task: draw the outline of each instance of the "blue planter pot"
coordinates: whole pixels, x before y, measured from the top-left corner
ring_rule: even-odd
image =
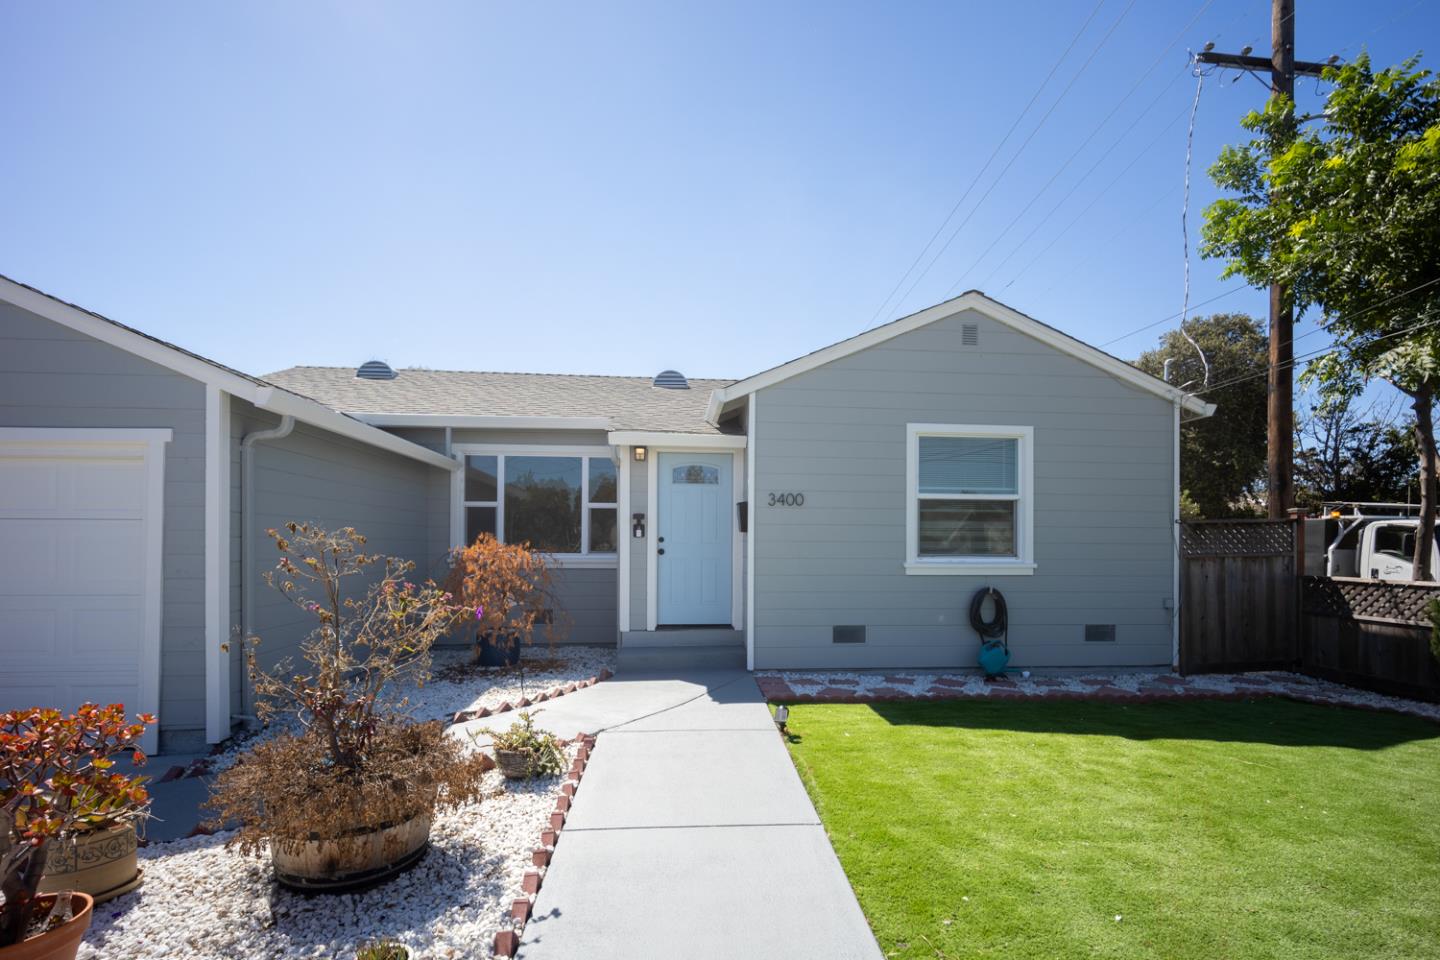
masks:
[[[978,656],[979,665],[987,677],[994,677],[1003,674],[1007,667],[1010,659],[1010,653],[1004,644],[997,640],[987,640],[981,644]]]

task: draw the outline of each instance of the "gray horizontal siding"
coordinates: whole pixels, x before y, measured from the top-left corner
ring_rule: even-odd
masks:
[[[1173,407],[1169,402],[1117,380],[1099,369],[975,313],[938,322],[760,391],[757,404],[756,493],[751,497],[755,552],[756,667],[973,667],[978,641],[968,623],[968,604],[974,591],[991,584],[1006,594],[1010,613],[1010,638],[1016,666],[1104,666],[1169,664],[1171,656],[1173,466]],[[1035,573],[1029,577],[908,576],[904,573],[907,423],[1034,426]],[[866,644],[833,644],[831,628],[842,623],[867,626]],[[766,492],[803,491],[807,500],[802,508],[765,507]],[[1086,623],[1116,624],[1115,643],[1085,643]],[[963,346],[960,324],[979,324],[980,345]]]
[[[366,550],[415,562],[419,578],[438,569],[445,552],[442,518],[436,519],[435,486],[448,486],[448,472],[299,422],[286,439],[262,441],[251,449],[255,460],[253,497],[254,513],[245,529],[241,529],[240,446],[247,432],[273,427],[279,419],[238,399],[232,405],[233,520],[238,534],[232,547],[232,599],[239,616],[242,574],[253,578],[253,619],[245,631],[261,638],[260,661],[267,669],[283,658],[293,657],[314,621],[263,582],[263,575],[274,567],[277,553],[266,529],[280,528],[290,521],[311,522],[331,530],[349,526],[367,537]],[[239,535],[254,538],[254,568],[246,572],[240,568]],[[358,594],[365,586],[357,582],[351,588]]]
[[[0,302],[0,425],[18,427],[113,428],[171,428],[175,435],[166,448],[160,703],[161,746],[187,748],[204,744],[204,516],[205,388],[201,383],[5,302]]]
[[[618,568],[555,568],[554,596],[569,629],[555,633],[556,642],[613,645],[618,638]],[[487,444],[515,448],[517,453],[530,446],[567,447],[608,447],[605,431],[458,428],[452,430],[452,444]],[[432,483],[430,491],[432,534],[436,542],[448,544],[451,491],[448,477]],[[445,452],[444,429],[426,428],[388,428],[390,432],[439,452]],[[622,532],[628,529],[628,521],[622,508],[620,518]]]

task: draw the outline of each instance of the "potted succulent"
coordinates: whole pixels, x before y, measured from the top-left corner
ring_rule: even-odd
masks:
[[[247,642],[248,672],[257,694],[257,714],[264,724],[283,714],[294,718],[293,728],[262,742],[217,778],[208,806],[215,812],[214,824],[237,827],[228,844],[248,854],[269,852],[278,882],[307,891],[337,891],[387,880],[417,862],[427,850],[431,818],[437,809],[478,800],[486,758],[445,733],[440,722],[414,723],[388,689],[403,680],[422,684],[428,676],[429,649],[455,618],[449,595],[431,583],[418,584],[407,579],[414,567],[410,562],[365,552],[365,538],[349,527],[331,533],[314,525],[291,523],[282,531],[270,531],[281,557],[266,581],[317,624],[300,645],[301,666],[284,660],[264,671],[259,664],[256,637]],[[363,584],[352,597],[348,591],[352,582]]]
[[[0,713],[0,894],[0,958],[73,958],[90,923],[93,899],[85,892],[39,892],[51,850],[91,831],[137,820],[148,813],[149,798],[141,778],[113,772],[111,756],[130,750],[137,765],[145,759],[135,746],[154,717],[140,714],[137,722],[127,722],[123,705],[101,706],[87,703],[70,715],[54,709],[32,708]]]
[[[490,735],[497,766],[505,777],[512,779],[525,779],[537,776],[558,775],[564,771],[564,756],[561,746],[552,733],[535,729],[530,711],[520,711],[518,720],[507,729]]]
[[[482,666],[508,666],[518,663],[522,644],[531,644],[536,626],[545,625],[547,637],[553,645],[556,633],[551,572],[543,554],[530,549],[528,544],[504,544],[488,533],[479,535],[472,544],[452,550],[445,589],[454,599],[458,613],[455,625],[471,634],[475,662]]]

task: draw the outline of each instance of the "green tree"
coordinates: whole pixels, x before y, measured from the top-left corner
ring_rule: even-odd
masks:
[[[1204,395],[1218,406],[1213,416],[1184,423],[1181,438],[1181,485],[1200,517],[1217,518],[1251,513],[1250,505],[1263,480],[1265,472],[1267,337],[1258,320],[1242,313],[1223,313],[1187,321],[1184,333],[1174,329],[1160,337],[1160,346],[1141,355],[1135,363],[1142,371],[1162,377],[1166,360],[1173,360],[1169,382],[1194,392],[1203,392],[1207,382],[1218,386]]]
[[[1320,401],[1299,422],[1295,465],[1297,504],[1314,509],[1326,502],[1409,502],[1416,481],[1417,463],[1413,426],[1410,422],[1394,423],[1392,415],[1357,408],[1349,396]]]
[[[1353,396],[1372,378],[1384,379],[1410,396],[1414,410],[1422,522],[1415,552],[1416,579],[1429,580],[1437,495],[1433,405],[1440,382],[1440,130],[1440,84],[1429,71],[1417,70],[1418,58],[1375,74],[1364,54],[1351,64],[1325,70],[1324,79],[1333,86],[1322,115],[1297,119],[1292,101],[1275,97],[1264,111],[1247,114],[1241,125],[1255,136],[1246,144],[1226,148],[1210,172],[1217,185],[1234,193],[1206,209],[1202,254],[1227,260],[1224,276],[1239,275],[1255,285],[1281,284],[1288,288],[1298,310],[1320,307],[1334,347],[1308,365],[1303,380],[1316,384],[1326,399]]]

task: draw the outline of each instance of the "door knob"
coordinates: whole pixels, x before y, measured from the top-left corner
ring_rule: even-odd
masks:
[[[663,543],[665,539],[663,536],[659,536],[657,542],[662,543]]]
[[[657,555],[663,555],[665,552],[664,548],[657,548]]]

